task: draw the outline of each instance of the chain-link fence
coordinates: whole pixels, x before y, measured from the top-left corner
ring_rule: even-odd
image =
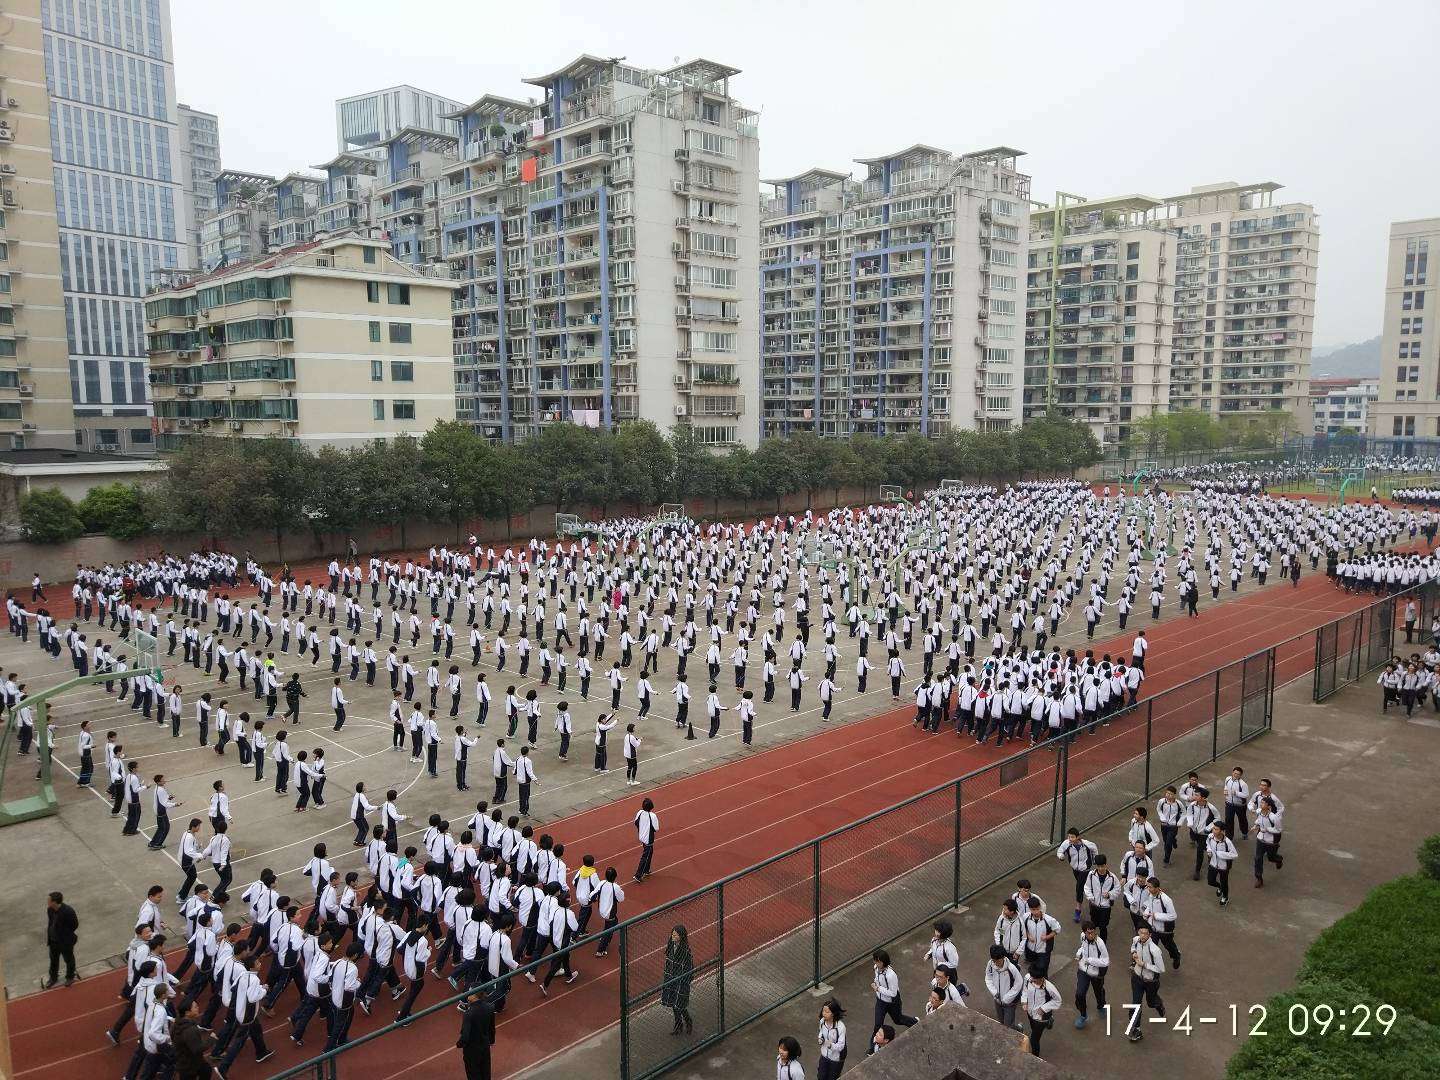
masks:
[[[1380,598],[1363,610],[1342,617],[1319,628],[1315,633],[1315,654],[1313,701],[1323,701],[1345,686],[1358,681],[1384,664],[1399,652],[1418,652],[1435,639],[1430,626],[1440,608],[1440,584],[1429,582],[1415,589]]]

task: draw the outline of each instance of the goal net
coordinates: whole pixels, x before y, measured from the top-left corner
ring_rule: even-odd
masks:
[[[159,667],[159,653],[157,640],[155,636],[143,631],[135,630],[132,635],[135,652],[135,660],[132,668],[138,669],[142,668],[155,669]]]
[[[557,513],[555,519],[555,534],[557,538],[564,538],[576,536],[581,530],[579,518],[576,514]]]
[[[962,481],[957,479],[941,479],[939,489],[943,492],[951,492],[961,490],[964,486]]]
[[[881,502],[895,502],[902,501],[902,489],[900,485],[889,484],[885,484],[880,486],[879,498]]]
[[[684,503],[662,503],[657,510],[656,519],[663,521],[684,521],[688,516]]]

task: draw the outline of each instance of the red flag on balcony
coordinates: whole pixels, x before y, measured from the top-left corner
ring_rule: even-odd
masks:
[[[520,170],[520,178],[523,183],[527,183],[534,182],[537,178],[538,165],[537,160],[533,155],[522,159]]]

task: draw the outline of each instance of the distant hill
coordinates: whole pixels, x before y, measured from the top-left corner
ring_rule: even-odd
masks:
[[[1381,364],[1381,337],[1377,336],[1365,341],[1338,346],[1315,348],[1312,352],[1311,377],[1316,378],[1325,376],[1344,377],[1379,377]]]

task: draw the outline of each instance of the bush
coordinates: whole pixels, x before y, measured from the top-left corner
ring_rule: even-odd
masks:
[[[149,509],[138,486],[131,484],[116,483],[92,488],[78,506],[78,511],[87,531],[101,533],[122,540],[133,539],[148,530],[147,514]]]
[[[1440,881],[1440,833],[1429,837],[1420,844],[1417,850],[1417,857],[1422,874],[1433,880]]]
[[[1361,905],[1325,930],[1309,948],[1297,978],[1300,983],[1346,981],[1432,1025],[1440,1024],[1440,881],[1416,874],[1389,882],[1374,889]]]
[[[56,487],[31,492],[22,498],[20,508],[20,518],[23,532],[27,540],[42,543],[59,543],[74,539],[84,533],[84,524],[73,502]]]
[[[1440,1030],[1397,1007],[1397,1019],[1386,1035],[1374,1019],[1374,1011],[1382,1004],[1396,1004],[1392,999],[1357,988],[1353,983],[1327,980],[1304,983],[1295,989],[1273,997],[1266,1004],[1265,1034],[1250,1036],[1227,1064],[1227,1080],[1348,1080],[1393,1080],[1400,1077],[1440,1076]],[[1292,1035],[1290,1030],[1289,1009],[1298,1003],[1312,1010],[1322,1004],[1332,1007],[1338,1015],[1325,1035],[1311,1019],[1306,1035]],[[1354,1005],[1363,1004],[1371,1009],[1368,1038],[1354,1035]],[[1342,1008],[1348,1015],[1342,1020],[1337,1017]],[[1347,1024],[1347,1031],[1339,1031],[1339,1023]]]

